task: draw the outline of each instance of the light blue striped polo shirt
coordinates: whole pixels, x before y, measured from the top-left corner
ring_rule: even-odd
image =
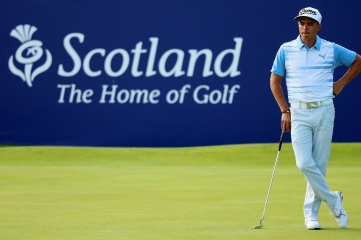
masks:
[[[283,77],[286,76],[286,83],[289,102],[309,102],[322,101],[328,99],[333,98],[333,74],[336,67],[344,65],[348,67],[352,64],[356,57],[356,53],[332,42],[327,41],[317,36],[316,44],[311,48],[302,43],[300,36],[298,38],[292,41],[282,44],[276,55],[271,71],[276,74]]]

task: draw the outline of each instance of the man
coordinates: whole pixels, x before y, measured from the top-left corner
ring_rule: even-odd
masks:
[[[315,8],[308,7],[301,10],[295,19],[298,23],[299,35],[295,40],[285,43],[281,46],[275,58],[271,72],[270,85],[273,95],[282,113],[281,122],[282,131],[291,131],[292,144],[296,160],[296,164],[307,180],[307,185],[303,209],[306,229],[321,229],[318,220],[318,214],[321,202],[324,201],[332,211],[339,226],[345,228],[348,222],[348,216],[342,205],[343,197],[340,192],[331,191],[325,177],[328,161],[330,154],[335,112],[333,102],[333,98],[338,95],[347,84],[358,75],[361,70],[361,57],[354,52],[334,43],[321,39],[317,34],[321,27],[321,13]],[[334,83],[333,76],[334,69],[342,65],[349,67],[344,76]],[[281,85],[282,78],[286,77],[289,106],[285,99]]]

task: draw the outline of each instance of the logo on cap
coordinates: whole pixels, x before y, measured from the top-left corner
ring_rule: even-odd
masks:
[[[313,15],[317,15],[316,11],[315,11],[311,9],[305,8],[301,10],[300,9],[299,15],[309,14]]]
[[[48,70],[51,65],[52,61],[52,56],[49,50],[45,49],[46,57],[45,61],[42,65],[38,67],[33,69],[35,63],[41,59],[43,55],[44,51],[42,47],[43,43],[38,40],[31,40],[33,34],[37,31],[37,27],[26,24],[24,25],[19,25],[11,31],[10,36],[11,36],[17,39],[22,43],[15,53],[15,59],[17,63],[24,65],[23,71],[16,67],[14,61],[14,55],[10,56],[8,63],[9,68],[12,73],[17,76],[21,78],[30,87],[32,87],[32,82],[34,81],[35,77],[47,70]]]

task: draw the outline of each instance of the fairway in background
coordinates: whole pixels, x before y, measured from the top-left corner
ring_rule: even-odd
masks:
[[[333,190],[341,190],[344,195],[344,206],[349,214],[349,225],[347,229],[339,229],[335,220],[330,217],[326,206],[323,202],[320,213],[321,231],[306,231],[303,224],[302,207],[306,183],[304,178],[296,167],[291,145],[286,142],[282,148],[262,229],[254,230],[250,227],[259,224],[277,150],[277,144],[236,145],[208,147],[180,148],[85,148],[63,147],[0,147],[0,231],[1,239],[127,239],[208,239],[289,239],[291,235],[293,239],[358,239],[361,234],[361,210],[359,204],[361,200],[359,175],[361,168],[361,143],[334,143],[328,170],[329,184]]]

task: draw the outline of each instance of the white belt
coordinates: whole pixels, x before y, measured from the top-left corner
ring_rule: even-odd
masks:
[[[298,108],[300,109],[305,108],[309,109],[314,108],[318,108],[318,107],[330,104],[333,102],[333,99],[327,99],[327,100],[316,102],[291,102],[290,105],[293,108]]]

